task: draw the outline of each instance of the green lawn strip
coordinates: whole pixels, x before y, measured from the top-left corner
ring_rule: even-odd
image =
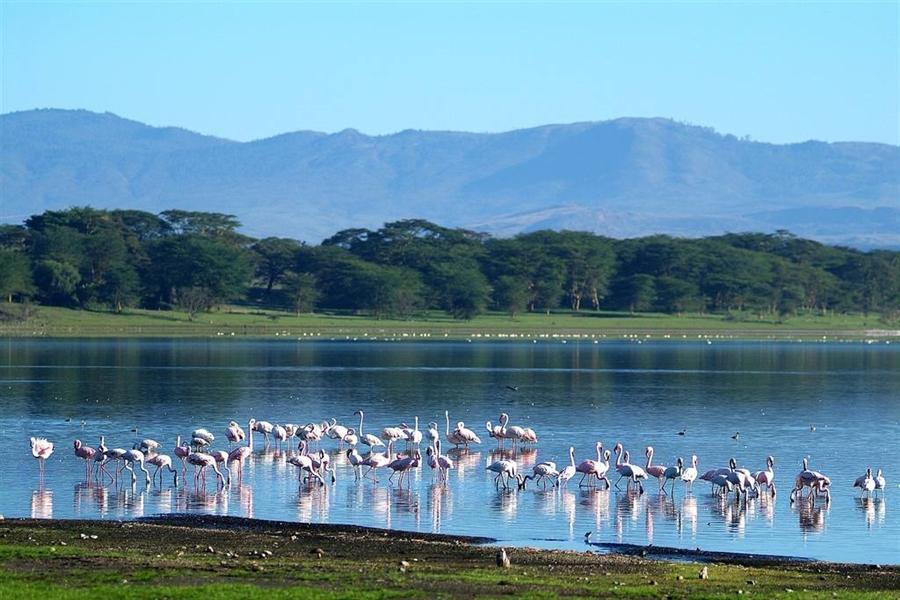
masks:
[[[613,338],[633,335],[681,339],[707,335],[755,339],[774,337],[818,337],[831,335],[862,337],[872,330],[894,331],[898,326],[882,323],[876,315],[847,314],[813,315],[796,315],[781,321],[762,319],[750,314],[712,315],[680,315],[591,312],[525,313],[512,318],[504,313],[487,313],[468,321],[460,321],[438,312],[430,312],[411,320],[377,319],[366,316],[318,314],[297,316],[291,313],[234,307],[199,314],[191,321],[185,312],[130,309],[120,313],[48,307],[38,307],[34,316],[27,321],[0,323],[0,335],[27,336],[203,336],[207,337],[238,336],[281,336],[318,339],[350,337],[436,339],[528,339],[545,336],[604,336]]]

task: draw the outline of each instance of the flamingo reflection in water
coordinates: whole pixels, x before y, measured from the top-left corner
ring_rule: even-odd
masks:
[[[578,491],[581,506],[585,507],[594,516],[594,524],[595,530],[601,529],[604,523],[609,521],[610,517],[610,502],[611,496],[609,491],[605,489],[587,488],[583,488]]]
[[[52,490],[48,490],[41,486],[37,489],[33,490],[31,498],[31,518],[36,519],[51,519],[53,516],[53,494]]]
[[[811,533],[820,533],[825,530],[827,513],[830,511],[830,504],[828,503],[817,505],[811,502],[801,502],[792,505],[792,509],[796,511],[798,515],[800,529],[804,534]]]
[[[886,509],[885,499],[881,498],[860,497],[855,499],[858,509],[864,513],[867,527],[871,529],[874,525],[883,523],[885,519]]]

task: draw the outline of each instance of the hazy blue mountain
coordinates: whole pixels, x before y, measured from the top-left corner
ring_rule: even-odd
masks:
[[[503,235],[543,228],[587,229],[619,238],[660,232],[691,236],[733,231],[786,229],[824,241],[863,246],[900,246],[900,148],[884,144],[811,142],[779,145],[750,141],[665,119],[626,118],[603,122],[554,125],[494,134],[408,130],[385,136],[368,136],[351,129],[332,134],[302,131],[241,144],[176,128],[157,128],[111,115],[85,111],[37,110],[0,115],[0,220],[16,222],[43,210],[85,204],[101,208],[128,207],[158,212],[172,207],[236,213],[248,234],[289,236],[315,242],[345,227],[377,227],[389,220],[418,216],[446,225],[471,227]]]

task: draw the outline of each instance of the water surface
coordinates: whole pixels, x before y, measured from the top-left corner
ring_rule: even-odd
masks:
[[[890,469],[900,457],[900,345],[833,343],[561,343],[515,344],[165,340],[16,340],[0,343],[0,441],[8,456],[0,465],[0,515],[63,518],[129,518],[171,512],[198,512],[275,519],[341,523],[495,537],[508,544],[583,550],[583,533],[593,531],[592,540],[799,556],[843,561],[900,563],[900,518],[896,517],[897,477]],[[442,423],[445,409],[481,434],[484,443],[459,456],[447,486],[434,485],[427,466],[414,474],[409,487],[388,484],[385,472],[378,484],[357,481],[333,442],[323,443],[337,466],[338,484],[324,488],[301,487],[284,451],[258,449],[245,469],[244,485],[217,492],[211,480],[205,492],[189,485],[135,486],[85,481],[82,464],[71,452],[75,437],[93,446],[103,433],[110,447],[128,447],[145,436],[161,440],[170,454],[175,438],[203,425],[222,437],[214,446],[225,450],[224,427],[231,418],[245,424],[250,416],[275,422],[305,423],[332,417],[355,428],[354,410],[365,409],[367,433],[419,416],[422,430],[431,419]],[[677,456],[699,455],[701,470],[725,465],[731,456],[752,470],[762,469],[766,454],[774,455],[779,493],[775,501],[723,502],[698,483],[689,495],[679,485],[673,498],[659,495],[651,482],[645,495],[577,488],[578,477],[564,490],[497,491],[483,467],[499,455],[484,429],[485,419],[496,421],[501,409],[511,414],[511,423],[533,427],[541,438],[537,448],[515,456],[526,469],[544,459],[566,464],[568,445],[575,445],[577,461],[592,457],[597,439],[609,447],[620,440],[638,463],[647,444],[655,446],[657,464],[672,464]],[[788,493],[803,456],[833,480],[832,505],[790,507]],[[888,487],[884,500],[859,500],[851,484],[870,465],[887,469]],[[45,435],[58,444],[42,486],[28,448],[29,435]]]

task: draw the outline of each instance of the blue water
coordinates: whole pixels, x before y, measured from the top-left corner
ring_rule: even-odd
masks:
[[[865,562],[900,563],[900,518],[892,504],[900,491],[894,465],[900,460],[900,344],[828,343],[553,343],[524,344],[161,340],[15,340],[0,341],[0,444],[8,452],[0,467],[0,515],[57,518],[129,518],[173,512],[194,512],[490,536],[509,544],[585,550],[584,532],[593,531],[592,542],[617,542]],[[161,488],[85,480],[82,463],[71,452],[74,438],[95,446],[102,433],[109,447],[130,447],[138,438],[155,438],[170,455],[176,437],[203,425],[219,436],[213,447],[227,449],[223,430],[231,418],[245,426],[250,417],[303,424],[330,418],[356,428],[355,409],[364,409],[369,434],[419,415],[421,430],[433,419],[443,425],[443,411],[475,430],[484,440],[467,454],[450,454],[458,461],[446,486],[434,484],[427,465],[413,474],[408,488],[390,484],[384,472],[377,483],[358,482],[333,440],[322,442],[336,466],[337,484],[323,488],[300,486],[286,450],[264,449],[260,438],[241,485],[217,491],[211,477],[204,491],[190,481],[175,488],[168,477]],[[653,444],[658,465],[697,453],[700,471],[726,465],[730,456],[753,471],[764,468],[765,455],[774,455],[779,493],[775,500],[723,501],[710,495],[708,485],[698,481],[690,495],[679,485],[673,498],[659,495],[651,482],[643,495],[578,488],[578,476],[563,490],[497,491],[484,465],[498,457],[496,443],[488,438],[483,422],[496,421],[501,411],[510,413],[511,423],[535,428],[540,440],[536,448],[514,455],[525,472],[544,459],[566,465],[568,445],[575,445],[577,461],[593,457],[596,440],[611,448],[618,440],[631,451],[633,463],[643,464],[643,447]],[[834,482],[832,504],[791,506],[787,496],[804,456]],[[868,466],[885,468],[888,484],[884,499],[860,499],[851,484]],[[42,485],[27,443],[30,435],[46,436],[57,444]]]

